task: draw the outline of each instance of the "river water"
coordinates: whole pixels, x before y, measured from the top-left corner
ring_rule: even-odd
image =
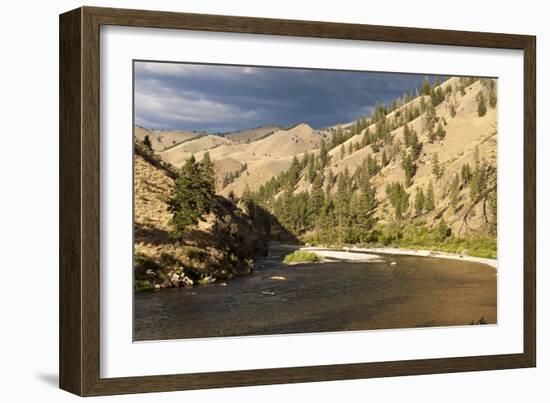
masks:
[[[134,300],[134,341],[152,340],[338,331],[407,328],[438,326],[467,325],[483,317],[490,325],[497,322],[497,279],[495,269],[483,264],[458,260],[408,256],[382,255],[383,262],[333,262],[287,266],[281,261],[290,250],[282,245],[270,248],[270,256],[256,261],[254,274],[227,281],[226,286],[217,283],[189,288],[167,289],[152,292],[136,293]],[[287,280],[270,279],[275,276],[283,277]]]

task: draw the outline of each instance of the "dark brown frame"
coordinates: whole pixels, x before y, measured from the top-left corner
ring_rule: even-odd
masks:
[[[83,7],[60,15],[60,318],[60,388],[82,396],[162,391],[335,380],[532,367],[536,366],[536,215],[536,40],[535,36],[364,25],[149,11]],[[520,354],[513,354],[334,365],[118,378],[100,378],[99,255],[100,234],[99,227],[100,154],[99,147],[99,30],[101,25],[113,25],[294,36],[495,48],[524,50],[524,351]]]

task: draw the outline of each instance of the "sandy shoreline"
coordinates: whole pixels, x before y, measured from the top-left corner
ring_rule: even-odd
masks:
[[[346,260],[357,260],[361,259],[358,255],[365,253],[371,253],[374,255],[369,255],[369,259],[362,258],[363,260],[376,259],[380,257],[375,254],[382,254],[405,255],[424,257],[431,257],[447,259],[460,260],[471,262],[475,262],[487,265],[497,270],[497,260],[493,259],[469,256],[453,253],[442,252],[426,250],[417,250],[387,247],[377,248],[344,247],[341,251],[336,250],[326,251],[327,248],[315,247],[301,247],[300,250],[309,251],[314,251],[321,256],[326,257],[331,257]],[[323,256],[329,254],[331,256]]]

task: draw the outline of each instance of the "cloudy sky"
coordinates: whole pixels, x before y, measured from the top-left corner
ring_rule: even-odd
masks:
[[[227,132],[269,124],[284,126],[305,122],[316,128],[352,121],[362,115],[369,114],[378,101],[388,103],[405,92],[417,89],[425,75],[379,73],[278,68],[143,62],[135,62],[135,123],[144,127],[154,129],[178,129],[217,132]]]

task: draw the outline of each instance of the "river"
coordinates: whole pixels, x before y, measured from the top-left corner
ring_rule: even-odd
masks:
[[[152,292],[136,293],[134,300],[134,341],[232,336],[301,333],[336,331],[408,328],[439,326],[466,325],[483,317],[489,325],[497,322],[497,278],[495,269],[481,263],[439,258],[397,255],[381,255],[382,262],[347,262],[339,261],[289,266],[282,264],[283,257],[292,251],[290,247],[279,245],[270,248],[270,256],[257,260],[253,274],[236,278],[224,284],[217,283],[189,288],[164,289]]]

